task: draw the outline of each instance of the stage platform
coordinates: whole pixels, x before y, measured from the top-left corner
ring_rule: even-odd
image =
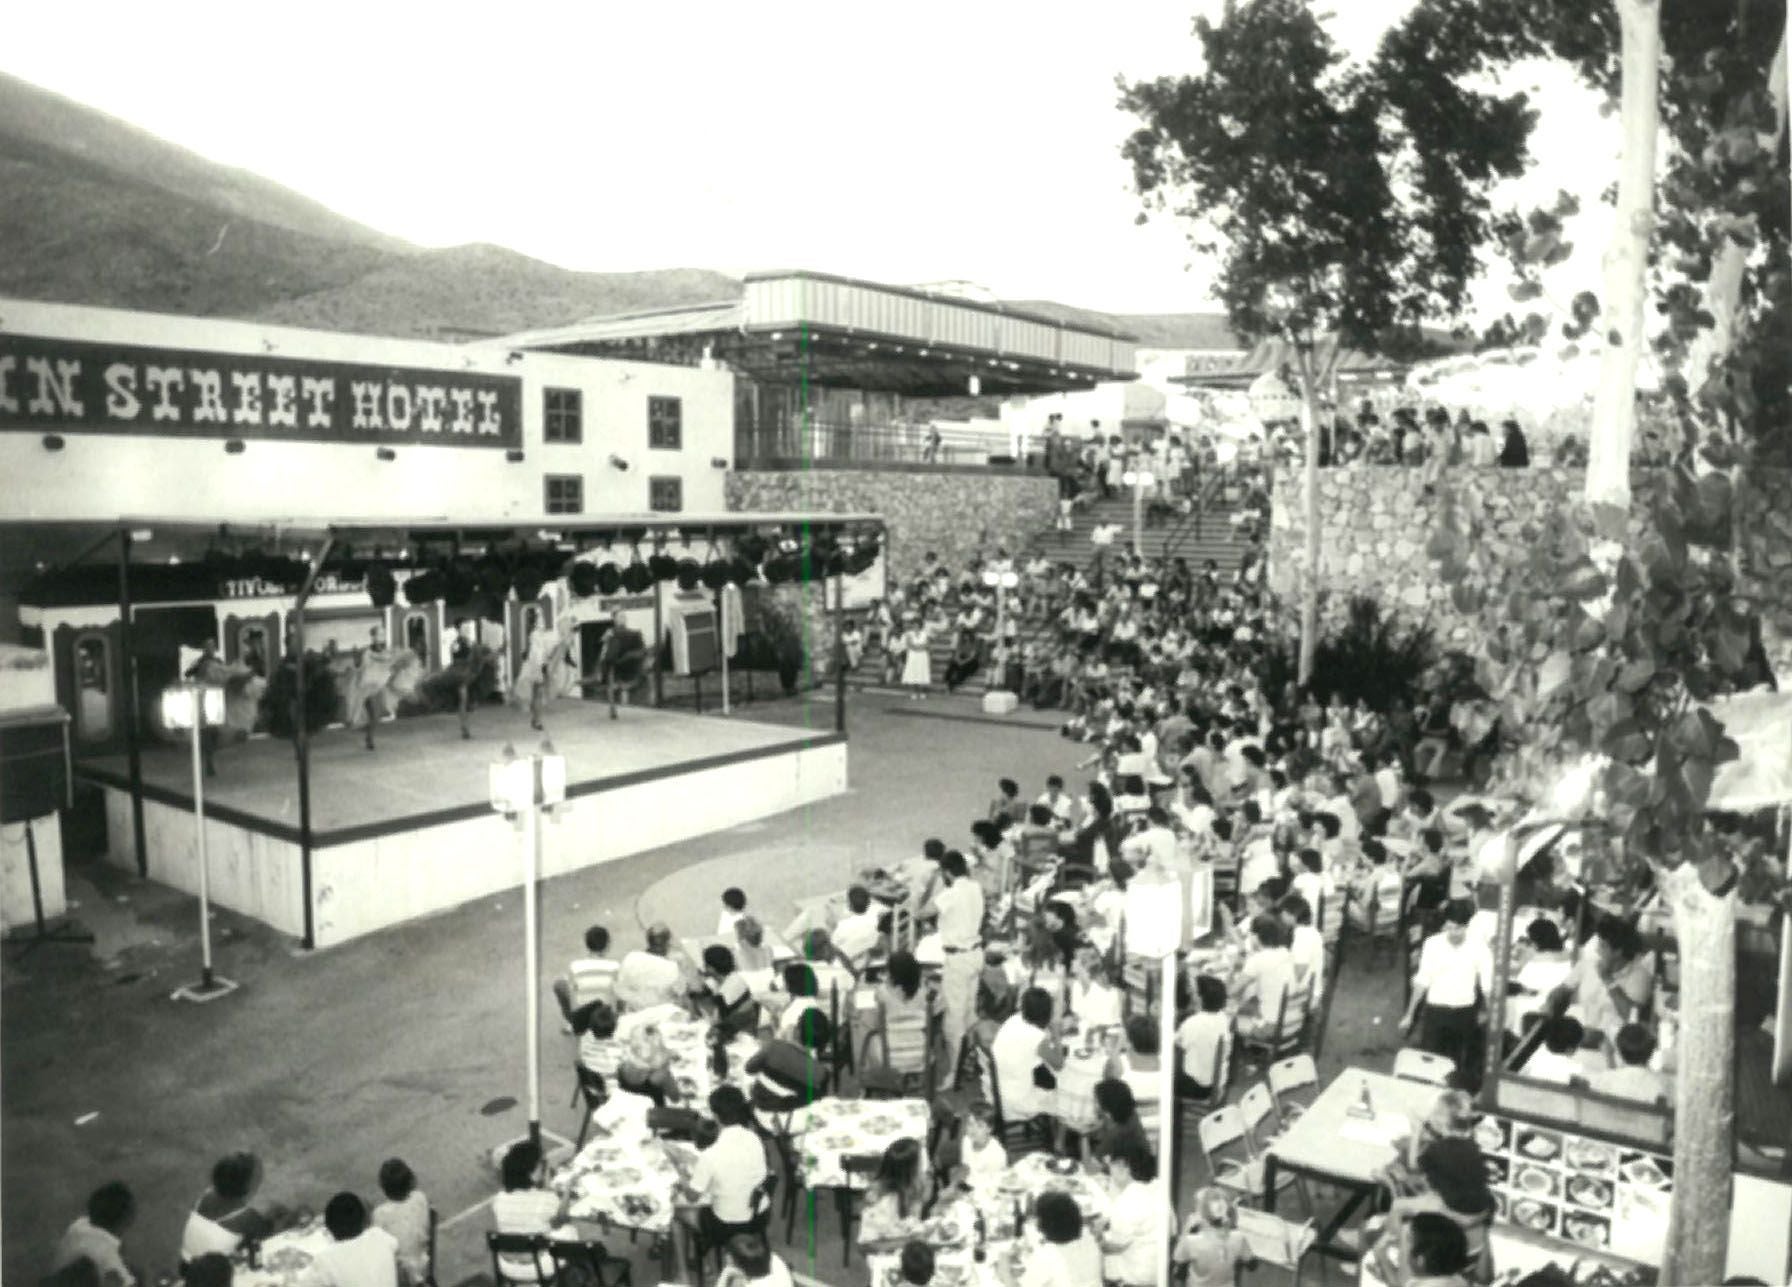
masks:
[[[308,899],[299,827],[297,767],[292,744],[267,738],[221,747],[205,791],[211,898],[322,947],[520,885],[524,874],[517,829],[489,808],[488,767],[508,743],[524,754],[541,743],[523,711],[491,705],[474,712],[471,740],[462,740],[453,715],[401,719],[378,726],[376,751],[365,750],[360,732],[336,729],[314,736],[310,750],[312,849]],[[848,782],[845,736],[835,733],[625,706],[613,722],[604,703],[568,699],[549,707],[545,734],[567,762],[568,801],[543,828],[543,876],[576,870],[764,817],[843,792]],[[195,894],[198,886],[189,752],[159,744],[142,752],[145,837],[151,878]],[[101,787],[106,797],[109,861],[136,869],[127,762],[117,756],[77,761],[76,775]]]

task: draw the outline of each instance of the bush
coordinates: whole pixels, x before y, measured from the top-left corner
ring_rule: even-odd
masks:
[[[1372,710],[1384,713],[1399,706],[1415,705],[1426,692],[1425,680],[1439,659],[1435,630],[1425,623],[1403,628],[1372,599],[1358,595],[1349,601],[1345,624],[1320,640],[1315,655],[1311,689],[1316,699],[1327,703],[1335,693],[1349,705],[1363,699]],[[1298,640],[1291,640],[1286,647],[1267,656],[1261,674],[1268,692],[1277,693],[1297,675]]]

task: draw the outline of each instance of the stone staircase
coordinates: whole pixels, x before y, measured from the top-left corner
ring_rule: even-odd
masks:
[[[1251,544],[1238,535],[1232,521],[1238,500],[1221,488],[1214,488],[1194,515],[1164,514],[1149,518],[1140,533],[1140,550],[1149,559],[1182,557],[1197,574],[1209,558],[1213,559],[1222,575],[1235,571]],[[1024,550],[1022,558],[1039,552],[1056,562],[1069,563],[1087,571],[1096,553],[1090,537],[1097,523],[1115,523],[1121,527],[1110,550],[1110,559],[1131,553],[1133,507],[1130,493],[1105,501],[1098,498],[1077,510],[1070,532],[1050,530],[1039,534]],[[867,648],[858,668],[847,679],[851,686],[864,689],[885,689],[885,658],[880,648]],[[953,639],[948,636],[931,640],[935,692],[943,692],[945,668],[953,647]],[[956,689],[961,694],[976,697],[987,691],[992,679],[987,666]],[[1050,633],[1051,627],[1044,622],[1022,621],[1018,641],[1021,648]]]

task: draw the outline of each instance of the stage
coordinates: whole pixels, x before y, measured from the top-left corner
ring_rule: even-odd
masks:
[[[311,858],[308,883],[300,836],[296,756],[291,743],[264,738],[220,748],[204,791],[211,899],[323,947],[522,884],[519,831],[489,806],[488,767],[508,743],[523,754],[542,741],[520,709],[488,705],[473,713],[471,741],[461,739],[454,715],[407,718],[378,725],[376,751],[366,751],[360,731],[328,730],[310,740]],[[848,782],[844,734],[626,706],[612,722],[605,703],[565,699],[548,708],[545,734],[567,762],[567,802],[543,828],[543,876],[562,874],[729,827],[842,793]],[[190,755],[185,747],[158,744],[141,752],[144,828],[150,878],[195,894],[198,888]],[[106,799],[109,862],[136,869],[127,761],[117,756],[76,761],[76,775],[103,788]]]

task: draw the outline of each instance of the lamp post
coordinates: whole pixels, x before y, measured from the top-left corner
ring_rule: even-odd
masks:
[[[202,740],[204,728],[221,726],[225,718],[225,692],[221,686],[196,682],[185,682],[167,687],[161,695],[161,714],[167,728],[189,730],[194,808],[202,961],[201,981],[196,985],[182,986],[171,999],[204,1002],[235,991],[237,983],[214,975],[209,924],[209,863],[204,814],[204,770]]]
[[[1006,593],[1018,587],[1020,576],[1010,567],[986,569],[982,575],[983,583],[996,592],[996,640],[998,648],[1005,647],[1005,603]],[[1006,690],[1006,664],[997,678],[997,687]]]
[[[490,801],[493,810],[518,821],[523,835],[524,886],[526,1056],[528,1089],[528,1140],[539,1147],[542,1140],[540,1117],[540,1057],[538,880],[541,857],[541,813],[565,802],[566,762],[545,738],[538,752],[521,758],[507,743],[500,758],[489,765]]]
[[[1133,488],[1133,554],[1142,557],[1143,496],[1145,491],[1154,485],[1156,480],[1153,474],[1148,471],[1138,471],[1128,470],[1123,475],[1122,483]]]

